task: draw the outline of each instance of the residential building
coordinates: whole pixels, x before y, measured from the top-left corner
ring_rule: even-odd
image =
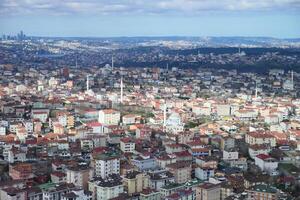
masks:
[[[124,187],[122,182],[122,178],[119,175],[115,174],[111,174],[104,178],[99,177],[89,181],[89,191],[93,193],[93,199],[98,200],[108,200],[120,196],[118,195],[124,192]]]
[[[126,174],[123,181],[124,181],[124,186],[125,192],[126,190],[128,194],[140,193],[141,192],[145,189],[149,188],[150,176],[144,173],[142,173],[137,171],[133,171]]]
[[[256,185],[248,189],[247,190],[248,195],[248,199],[263,200],[277,200],[278,198],[278,193],[277,189],[267,185]]]
[[[133,153],[135,150],[135,143],[134,139],[128,137],[126,138],[122,138],[120,141],[120,148],[123,153]]]
[[[86,190],[88,189],[88,181],[92,178],[93,172],[91,168],[86,165],[80,165],[76,166],[67,168],[66,173],[67,184],[68,183],[73,183],[75,186],[80,187]]]
[[[205,183],[196,188],[196,200],[220,200],[221,194],[221,188],[219,184]]]
[[[172,163],[166,166],[166,169],[170,171],[174,176],[175,178],[175,182],[181,184],[181,183],[185,183],[191,180],[191,170],[192,170],[191,166],[191,162],[181,161],[177,161],[176,163]]]
[[[105,154],[100,154],[96,155],[93,161],[94,173],[95,176],[98,177],[106,178],[108,175],[115,174],[120,174],[120,159],[119,155],[112,153],[103,153]]]
[[[98,122],[103,124],[106,125],[118,125],[120,121],[120,112],[112,109],[104,109],[106,110],[101,110],[99,111],[99,115]]]

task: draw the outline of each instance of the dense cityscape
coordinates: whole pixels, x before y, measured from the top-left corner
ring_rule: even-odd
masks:
[[[54,38],[28,37],[22,31],[16,36],[3,36],[0,43],[0,200],[104,200],[108,199],[125,200],[229,200],[250,199],[279,200],[297,199],[300,195],[300,52],[298,42],[255,43],[251,42],[234,44],[227,39],[220,44],[196,42],[185,38],[174,39],[166,38]]]

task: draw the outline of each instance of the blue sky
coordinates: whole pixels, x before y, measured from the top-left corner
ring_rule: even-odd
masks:
[[[100,37],[119,36],[168,36],[172,35],[193,36],[267,36],[283,38],[287,38],[300,37],[300,0],[0,0],[0,34],[15,34],[22,29],[27,35],[46,36],[96,36]]]

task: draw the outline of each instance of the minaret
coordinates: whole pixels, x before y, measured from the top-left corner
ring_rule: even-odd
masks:
[[[164,107],[163,110],[164,108],[163,113],[163,130],[165,130],[166,124],[166,113],[167,109],[166,100],[164,103]]]
[[[76,55],[76,61],[75,68],[77,69],[78,68],[78,64],[77,57]]]
[[[123,77],[121,74],[121,80],[120,87],[121,91],[119,92],[121,92],[120,97],[120,102],[122,105],[123,101]]]
[[[89,75],[87,75],[86,86],[86,91],[89,91]]]
[[[112,56],[111,63],[111,67],[113,71],[114,68],[114,57]]]
[[[257,99],[258,90],[257,89],[257,81],[255,84],[255,99]]]
[[[292,89],[294,89],[294,80],[293,75],[294,77],[293,69],[291,72],[291,77]]]

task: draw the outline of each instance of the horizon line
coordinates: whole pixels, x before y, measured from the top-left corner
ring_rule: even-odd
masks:
[[[300,39],[300,36],[294,37],[285,37],[265,36],[237,36],[239,35],[233,36],[205,36],[185,35],[144,35],[146,36],[141,35],[137,35],[131,36],[127,35],[113,36],[55,36],[35,35],[26,35],[26,33],[25,32],[26,37],[41,38],[100,38],[98,39],[103,38],[172,38],[170,37],[177,38],[185,38],[183,37],[190,38],[260,38],[279,39],[283,40],[290,39]],[[4,33],[1,35],[12,36],[16,36],[20,33],[19,32],[14,35],[10,34],[4,34]]]

